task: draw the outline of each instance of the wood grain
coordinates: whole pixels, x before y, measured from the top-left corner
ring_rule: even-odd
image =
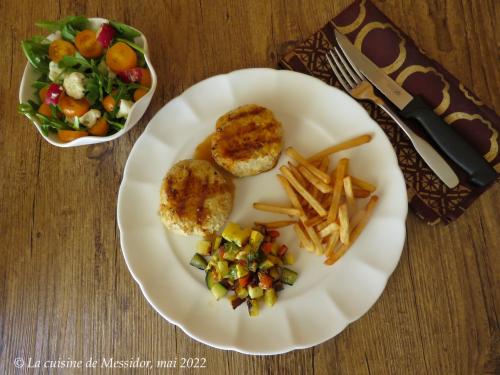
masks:
[[[279,57],[297,41],[304,39],[348,5],[349,0],[333,1],[133,1],[111,2],[62,0],[58,1],[6,0],[0,2],[0,64],[3,74],[0,84],[0,374],[22,373],[12,365],[16,357],[44,360],[101,358],[163,360],[185,357],[206,357],[208,368],[198,371],[209,374],[500,374],[500,233],[498,229],[500,193],[498,184],[481,197],[458,221],[447,226],[427,226],[410,213],[407,225],[408,236],[401,261],[380,300],[366,315],[335,338],[313,348],[272,357],[255,357],[217,350],[194,341],[154,312],[129,274],[120,251],[116,217],[116,199],[124,165],[132,146],[156,111],[169,100],[203,78],[241,68],[260,66],[275,67]],[[56,19],[73,13],[117,19],[141,29],[152,42],[152,60],[159,77],[158,89],[144,118],[126,135],[108,144],[60,150],[44,142],[30,124],[16,112],[18,88],[25,60],[19,47],[20,40],[41,32],[33,25],[39,19]],[[500,111],[499,31],[495,26],[500,12],[499,1],[437,0],[408,1],[388,0],[375,3],[431,56],[439,61],[487,104]],[[174,369],[162,373],[188,373],[188,370]]]

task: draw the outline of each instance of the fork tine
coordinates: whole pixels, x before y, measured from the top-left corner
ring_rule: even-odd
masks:
[[[333,47],[342,60],[347,67],[351,68],[350,72],[356,76],[355,78],[357,78],[357,82],[364,80],[364,78],[363,74],[359,71],[355,65],[351,63],[349,57],[345,56],[345,55],[341,49],[337,49],[337,47]]]
[[[361,80],[356,74],[353,70],[351,64],[347,62],[343,55],[343,53],[341,53],[337,47],[334,47],[334,50],[337,55],[341,61],[342,65],[347,71],[350,76],[354,80],[356,84],[360,84]]]
[[[352,79],[339,59],[333,51],[331,51],[331,56],[333,59],[338,70],[341,74],[343,76],[344,80],[348,82],[351,87],[352,88],[356,87],[357,83]]]
[[[329,54],[333,54],[331,50],[327,52],[326,57],[332,70],[339,81],[346,91],[350,92],[352,88],[344,79],[342,74],[338,71],[335,65],[335,64]]]

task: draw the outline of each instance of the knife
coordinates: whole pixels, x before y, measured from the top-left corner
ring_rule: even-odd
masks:
[[[492,183],[497,177],[497,173],[490,164],[451,127],[447,124],[419,97],[414,97],[394,81],[360,51],[341,33],[335,31],[336,40],[349,61],[353,65],[388,99],[399,109],[402,117],[415,120],[421,125],[444,153],[468,174],[471,182],[482,187]]]

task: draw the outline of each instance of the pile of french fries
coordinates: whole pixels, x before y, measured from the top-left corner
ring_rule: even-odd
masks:
[[[316,254],[325,256],[324,264],[331,265],[343,256],[359,236],[365,227],[378,201],[378,197],[374,194],[376,186],[349,174],[349,158],[341,158],[335,167],[330,171],[330,155],[345,150],[370,142],[372,136],[365,134],[325,149],[307,158],[303,156],[291,146],[287,148],[286,153],[294,161],[280,167],[280,172],[277,176],[290,201],[291,206],[284,207],[279,205],[256,202],[253,206],[259,210],[288,215],[294,218],[294,220],[255,223],[271,228],[277,228],[292,225],[302,247],[308,251]],[[369,198],[365,205],[359,209],[359,199]]]

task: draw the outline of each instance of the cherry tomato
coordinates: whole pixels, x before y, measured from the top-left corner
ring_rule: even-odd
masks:
[[[107,112],[111,112],[114,110],[116,102],[112,95],[107,95],[103,100],[102,102],[103,106]]]
[[[87,58],[96,58],[102,55],[103,51],[103,47],[97,40],[95,31],[86,29],[78,33],[75,38],[75,43],[78,50],[81,55]]]
[[[52,113],[51,109],[49,105],[45,103],[42,103],[38,109],[38,112],[43,115],[50,118],[51,116],[52,118]]]
[[[149,69],[141,68],[140,68],[142,72],[142,76],[139,82],[141,85],[147,87],[151,87],[152,83],[152,78]]]
[[[140,99],[145,95],[147,94],[148,90],[141,88],[139,88],[134,91],[134,93],[133,98],[136,103],[139,99]]]
[[[134,50],[125,43],[121,42],[118,42],[108,49],[106,56],[106,63],[110,69],[116,73],[129,69],[133,68],[137,66],[137,56]]]
[[[59,100],[59,107],[66,117],[72,118],[76,116],[80,117],[89,111],[90,105],[89,101],[85,98],[79,99],[75,99],[63,93]]]
[[[60,39],[51,42],[48,52],[50,60],[54,62],[58,62],[65,56],[71,56],[75,54],[76,50],[74,46],[70,42]]]
[[[58,132],[58,138],[63,142],[68,142],[81,137],[86,136],[88,135],[87,131],[67,130],[63,130],[59,129]]]
[[[96,122],[89,130],[89,134],[96,136],[104,136],[108,133],[109,127],[109,125],[105,118],[101,117]]]
[[[46,95],[49,87],[49,85],[47,85],[39,90],[38,94],[40,99],[42,103],[45,102]]]

